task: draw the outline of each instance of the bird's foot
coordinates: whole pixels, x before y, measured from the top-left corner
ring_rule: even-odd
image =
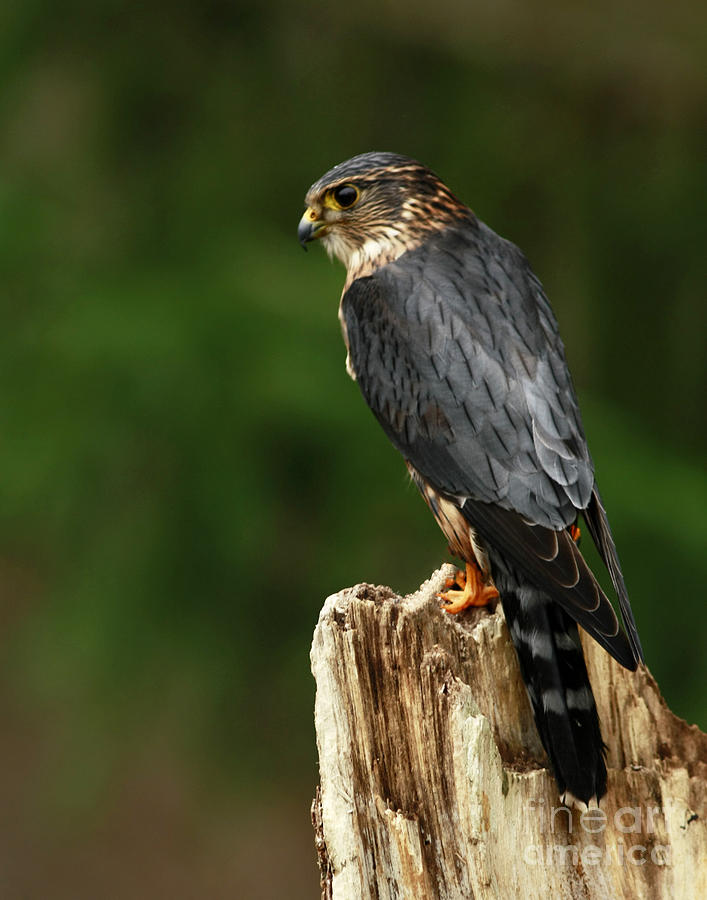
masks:
[[[580,528],[575,524],[573,524],[568,527],[569,535],[578,546],[580,541],[581,536],[581,532]]]
[[[454,578],[448,578],[445,584],[445,591],[437,595],[443,602],[443,609],[450,613],[455,614],[470,606],[478,607],[487,605],[499,596],[497,589],[491,584],[487,584],[481,571],[477,565],[467,562],[464,571],[458,570]],[[450,590],[455,585],[462,589]]]

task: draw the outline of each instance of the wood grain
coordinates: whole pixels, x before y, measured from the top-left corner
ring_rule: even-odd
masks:
[[[647,669],[627,673],[590,639],[583,641],[608,753],[609,789],[598,813],[562,808],[542,749],[501,610],[470,610],[454,618],[441,610],[435,597],[452,567],[444,566],[413,595],[401,599],[389,588],[360,584],[327,599],[314,634],[311,659],[317,686],[315,716],[321,782],[313,808],[323,895],[330,900],[494,897],[629,898],[673,898],[707,896],[707,736],[670,713]]]

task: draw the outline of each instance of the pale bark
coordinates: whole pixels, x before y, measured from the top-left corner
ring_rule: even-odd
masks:
[[[607,748],[608,789],[599,814],[563,810],[538,737],[501,610],[472,610],[454,618],[441,610],[435,596],[452,567],[444,567],[414,595],[400,599],[388,588],[359,585],[329,597],[324,606],[314,636],[311,657],[316,684],[316,725],[321,784],[313,808],[324,897],[339,900],[417,898],[670,898],[707,897],[707,736],[669,712],[647,668],[627,673],[590,639],[583,642]]]

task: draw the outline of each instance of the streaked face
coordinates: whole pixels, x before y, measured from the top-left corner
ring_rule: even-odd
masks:
[[[305,199],[307,208],[298,226],[298,237],[303,245],[312,240],[320,239],[330,255],[338,257],[349,269],[363,258],[381,254],[391,258],[414,246],[432,226],[432,212],[460,205],[431,171],[413,160],[392,154],[373,153],[359,156],[337,166],[317,181],[309,190]]]
[[[400,183],[396,183],[376,172],[355,177],[345,177],[330,184],[317,183],[310,190],[305,199],[307,208],[298,228],[298,235],[302,243],[319,238],[331,256],[335,255],[348,267],[352,255],[368,241],[385,242],[394,241],[400,236],[401,230],[397,224],[404,202]]]

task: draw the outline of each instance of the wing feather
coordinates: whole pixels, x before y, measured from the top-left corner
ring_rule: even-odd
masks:
[[[522,571],[527,579],[544,591],[554,600],[622,665],[634,671],[637,663],[642,657],[636,654],[629,628],[629,639],[622,631],[612,605],[597,582],[575,543],[566,531],[557,532],[525,521],[520,516],[494,505],[467,501],[462,509],[465,518],[492,545],[501,549],[501,554],[491,554],[492,565],[504,565],[504,559]]]
[[[367,277],[355,280],[341,299],[351,364],[364,397],[395,447],[433,489],[458,504],[473,527],[550,595],[621,663],[632,668],[642,653],[609,526],[595,486],[593,469],[559,332],[548,300],[519,250],[476,221],[469,227],[448,230]],[[629,639],[622,632],[613,609],[565,528],[575,522],[579,511],[584,511],[589,530],[603,557],[616,588]]]
[[[591,495],[593,468],[584,437],[574,391],[564,359],[564,352],[549,304],[519,251],[481,225],[475,230],[450,231],[425,247],[412,251],[368,277],[354,281],[342,299],[352,367],[365,398],[395,445],[431,482],[448,493],[500,504],[551,528],[560,529],[572,523]],[[419,424],[428,408],[440,409],[447,426],[443,440]],[[428,470],[417,464],[426,459]]]

